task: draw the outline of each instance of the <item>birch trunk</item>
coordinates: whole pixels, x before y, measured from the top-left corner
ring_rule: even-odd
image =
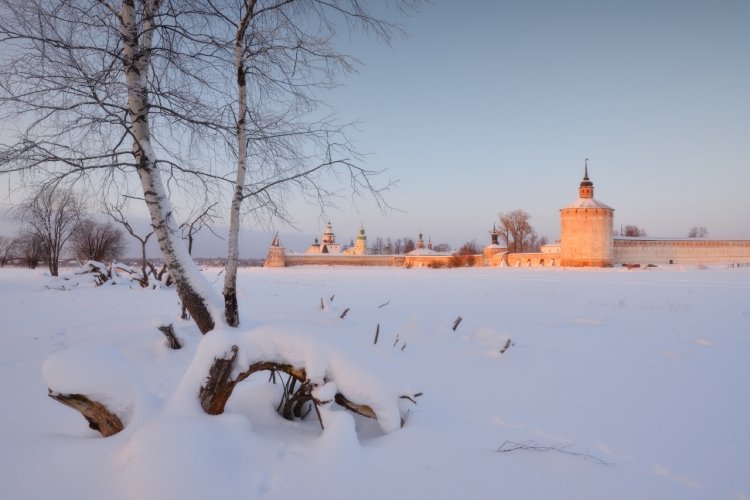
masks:
[[[178,225],[164,187],[151,142],[149,125],[148,76],[155,24],[155,16],[160,7],[160,0],[144,0],[143,30],[139,38],[137,13],[135,4],[136,0],[123,0],[121,15],[125,60],[124,67],[128,92],[128,107],[134,140],[133,151],[146,202],[154,230],[180,299],[192,316],[203,334],[215,328],[215,321],[210,312],[219,308],[215,293],[203,276],[198,271],[179,236]]]
[[[225,316],[227,324],[234,327],[239,326],[239,319],[236,286],[239,250],[240,211],[242,203],[247,164],[246,123],[247,105],[246,72],[244,59],[245,45],[245,35],[254,12],[256,0],[250,0],[247,4],[247,10],[238,26],[235,44],[235,61],[238,91],[238,105],[237,128],[238,154],[237,177],[230,210],[230,223],[228,239],[228,251],[223,293],[225,304]]]

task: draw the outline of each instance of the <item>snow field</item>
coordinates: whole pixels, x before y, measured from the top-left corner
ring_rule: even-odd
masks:
[[[192,322],[173,321],[184,349],[171,351],[150,318],[180,315],[175,291],[107,286],[66,291],[44,289],[45,275],[28,270],[0,269],[0,397],[0,484],[5,498],[286,498],[303,495],[310,498],[750,498],[750,408],[748,342],[750,335],[750,269],[703,268],[670,266],[635,271],[540,268],[412,269],[323,267],[240,270],[238,289],[244,333],[218,331],[211,334],[221,344],[241,335],[243,365],[264,349],[283,358],[309,354],[315,375],[340,370],[336,388],[357,403],[381,390],[424,392],[416,406],[408,402],[405,425],[399,431],[331,405],[321,410],[326,429],[322,432],[315,417],[289,423],[274,412],[282,391],[262,372],[237,385],[224,415],[210,416],[184,408],[199,403],[190,397],[211,350]],[[129,421],[122,433],[105,439],[89,428],[81,415],[47,397],[47,387],[63,393],[74,387],[123,397],[110,403]],[[609,462],[609,466],[554,452],[494,452],[505,441],[562,444]],[[362,381],[344,375],[386,373],[382,379]],[[342,353],[333,360],[314,350],[323,345]],[[311,335],[322,340],[314,349],[298,349]],[[514,343],[504,354],[498,353],[510,337]],[[373,346],[376,324],[381,324],[378,344]],[[464,319],[454,333],[451,328],[458,315]],[[276,331],[290,345],[276,345]],[[204,272],[212,282],[219,269]]]

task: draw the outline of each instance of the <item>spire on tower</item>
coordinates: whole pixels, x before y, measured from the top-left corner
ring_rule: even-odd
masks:
[[[585,159],[585,167],[584,178],[580,185],[579,190],[579,194],[580,198],[593,198],[593,182],[591,182],[588,176],[588,170],[587,165],[588,159]]]

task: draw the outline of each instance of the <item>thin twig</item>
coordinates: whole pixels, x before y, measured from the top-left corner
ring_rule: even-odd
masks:
[[[378,339],[379,335],[379,324],[377,324],[376,333],[374,341],[374,344],[377,344]]]
[[[398,333],[395,341],[393,345],[395,347],[399,340],[399,338]]]
[[[222,269],[218,274],[216,278],[211,284],[215,284],[218,280],[221,275],[224,271],[226,269]]]
[[[340,318],[342,319],[346,316],[347,312],[351,309],[348,308],[347,309],[346,308],[342,314],[341,314]]]
[[[380,305],[379,308],[381,308],[389,304],[390,303],[390,299],[389,301],[385,303]]]
[[[588,447],[586,454],[579,453],[568,450],[574,444],[566,445],[557,444],[550,446],[545,446],[537,444],[535,441],[531,440],[519,443],[506,440],[496,451],[499,452],[510,452],[518,450],[527,450],[543,452],[551,451],[555,451],[578,457],[583,456],[586,460],[588,456]],[[591,455],[591,458],[601,464],[606,465],[611,465],[611,464]],[[505,445],[510,445],[510,447],[504,449]]]

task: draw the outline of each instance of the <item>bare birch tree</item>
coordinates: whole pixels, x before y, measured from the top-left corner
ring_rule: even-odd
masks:
[[[337,190],[325,188],[326,177],[338,178],[337,166],[347,170],[352,193],[369,192],[379,200],[380,191],[370,183],[371,172],[358,165],[362,159],[345,135],[346,128],[326,118],[311,122],[302,118],[316,111],[315,89],[332,87],[337,70],[350,70],[354,60],[332,50],[336,24],[331,17],[386,41],[401,27],[372,17],[361,0],[334,1],[300,0],[213,2],[209,0],[102,0],[83,3],[72,0],[0,0],[0,118],[20,124],[15,144],[0,148],[0,172],[20,172],[49,184],[84,180],[89,186],[131,193],[130,173],[136,172],[155,231],[180,297],[203,333],[213,328],[220,300],[193,264],[178,234],[178,225],[166,188],[188,189],[198,187],[207,194],[228,183],[234,193],[230,215],[229,265],[223,294],[227,324],[237,325],[236,274],[240,212],[243,205],[246,213],[259,221],[291,220],[285,208],[293,189],[325,207],[331,205]],[[238,167],[228,172],[220,168],[226,156],[217,150],[223,136],[225,147],[232,130],[236,132],[228,144]],[[227,63],[234,68],[236,87],[233,94],[226,83]],[[419,0],[397,0],[399,8],[417,6]],[[253,105],[241,104],[250,92]],[[250,165],[253,177],[245,178]]]
[[[336,51],[333,41],[337,30],[331,16],[344,20],[350,30],[365,30],[386,43],[393,34],[403,32],[399,26],[376,18],[367,11],[366,2],[355,0],[330,2],[314,0],[206,0],[207,12],[232,35],[233,44],[222,44],[222,40],[231,39],[228,35],[214,37],[217,53],[223,51],[232,62],[236,85],[235,141],[231,141],[237,165],[230,210],[227,264],[224,283],[225,317],[228,325],[237,326],[239,322],[236,283],[239,254],[239,235],[243,206],[256,222],[268,224],[275,220],[285,222],[291,221],[285,207],[292,190],[315,201],[323,210],[331,204],[336,192],[325,188],[324,176],[346,172],[353,196],[362,193],[371,194],[382,209],[382,193],[390,184],[377,189],[369,178],[378,173],[361,167],[362,156],[353,146],[347,135],[347,125],[338,125],[329,117],[311,119],[322,103],[314,92],[335,87],[337,74],[353,72],[356,59]],[[415,8],[419,0],[400,0],[394,3],[400,7]]]
[[[89,183],[107,195],[107,188],[130,193],[132,173],[136,173],[159,244],[181,300],[204,333],[212,329],[221,316],[213,317],[211,311],[221,311],[221,300],[193,264],[179,233],[179,226],[167,194],[167,187],[189,187],[196,183],[209,187],[220,181],[211,167],[210,141],[204,139],[217,109],[196,39],[201,36],[204,19],[177,0],[105,0],[82,2],[75,0],[0,0],[0,119],[17,125],[14,143],[0,148],[0,172],[19,172],[28,180],[32,177],[46,185],[77,182]]]

